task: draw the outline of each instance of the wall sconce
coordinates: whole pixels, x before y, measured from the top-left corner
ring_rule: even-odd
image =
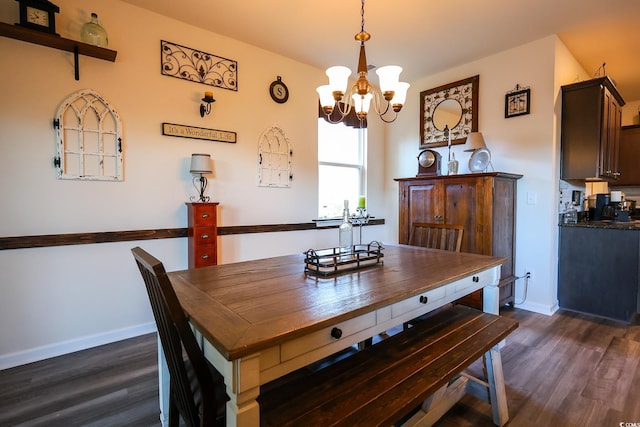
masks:
[[[211,92],[205,92],[205,94],[202,100],[206,105],[201,103],[200,108],[200,114],[202,118],[206,113],[206,115],[210,114],[211,110],[211,103],[215,102],[215,100],[213,97],[213,93]]]
[[[192,154],[190,169],[190,173],[194,175],[193,182],[194,187],[198,190],[197,180],[199,183],[199,199],[196,201],[203,202],[208,202],[211,198],[208,196],[203,196],[207,186],[207,178],[202,175],[212,173],[211,158],[209,154]],[[190,200],[195,201],[196,197],[191,196]]]

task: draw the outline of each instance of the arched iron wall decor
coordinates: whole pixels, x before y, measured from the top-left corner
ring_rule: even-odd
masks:
[[[478,130],[478,97],[479,75],[420,92],[420,148],[447,146],[448,138],[443,127],[439,128],[433,117],[438,115],[440,109],[450,109],[449,114],[456,110],[460,116],[458,120],[453,120],[456,126],[449,126],[451,134],[451,144],[465,144],[467,134]],[[455,108],[448,108],[454,103],[460,104]]]
[[[123,181],[123,151],[122,124],[119,116],[113,107],[98,93],[90,89],[84,89],[70,95],[60,106],[53,122],[56,135],[56,155],[54,162],[59,179],[93,180],[106,181]]]

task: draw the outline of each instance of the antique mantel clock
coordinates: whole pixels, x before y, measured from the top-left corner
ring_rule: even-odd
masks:
[[[55,14],[60,12],[59,7],[47,0],[15,0],[19,2],[19,7],[20,21],[18,25],[28,28],[48,33],[57,36],[55,25]]]
[[[418,172],[417,176],[436,176],[441,174],[441,155],[436,151],[427,149],[420,152],[418,156]]]

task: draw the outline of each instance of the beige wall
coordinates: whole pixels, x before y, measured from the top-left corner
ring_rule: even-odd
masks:
[[[0,174],[2,205],[0,236],[10,236],[186,227],[186,200],[195,193],[188,170],[191,152],[211,153],[214,169],[208,194],[219,203],[220,226],[309,222],[317,216],[317,102],[315,88],[326,80],[323,70],[115,1],[83,0],[59,0],[58,31],[65,38],[78,39],[79,29],[94,10],[109,33],[109,47],[119,52],[114,63],[80,56],[80,81],[74,81],[72,54],[0,36],[3,65],[0,69],[0,140],[3,162]],[[129,249],[139,244],[164,261],[168,270],[186,268],[186,238],[166,240],[0,251],[0,368],[31,361],[143,333],[154,329],[148,301]],[[71,93],[89,87],[104,96],[118,112],[124,125],[125,153],[125,182],[57,181],[52,163],[55,151],[51,121],[60,103]],[[166,40],[238,61],[238,92],[213,88],[215,100],[211,116],[199,117],[200,97],[212,87],[160,75],[160,40]],[[221,263],[299,252],[337,245],[337,230],[227,236],[219,238]],[[258,139],[263,132],[274,125],[281,127],[293,146],[293,180],[291,188],[257,187]],[[162,121],[237,132],[237,144],[161,136]],[[367,199],[371,212],[382,218],[382,166],[371,171]],[[370,164],[382,164],[383,127],[373,119],[370,130]],[[268,94],[269,85],[279,74],[290,90],[289,102],[276,105]],[[16,23],[19,4],[14,1],[0,2],[0,22]],[[383,225],[364,229],[363,240],[381,239]]]
[[[479,127],[491,152],[494,170],[524,175],[518,182],[516,248],[516,275],[522,275],[525,269],[533,273],[527,292],[527,298],[520,307],[548,314],[557,310],[556,285],[558,172],[559,136],[556,127],[558,114],[559,88],[555,72],[557,52],[564,47],[554,35],[412,82],[411,94],[399,127],[391,127],[387,141],[388,175],[387,184],[394,177],[414,176],[417,170],[415,158],[418,152],[419,130],[419,93],[424,90],[478,74],[480,75],[479,98]],[[531,88],[531,114],[505,120],[504,115],[505,94],[517,85]],[[466,146],[454,146],[453,151],[460,162],[460,173],[468,172],[469,153],[462,152]],[[398,207],[397,185],[387,185],[388,201]],[[521,304],[525,293],[523,279],[516,282],[516,302]],[[536,194],[537,204],[527,204],[527,193]],[[447,158],[447,148],[439,148],[443,158]],[[397,217],[389,216],[389,222],[397,226]]]

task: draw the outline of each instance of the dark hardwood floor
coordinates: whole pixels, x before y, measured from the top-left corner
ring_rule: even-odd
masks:
[[[519,320],[520,326],[508,339],[502,353],[510,416],[509,426],[617,427],[622,423],[640,423],[640,326],[632,326],[564,311],[550,317],[520,310],[507,309],[502,314]],[[159,426],[157,379],[157,360],[155,335],[151,334],[7,370],[0,371],[0,426]],[[492,426],[490,405],[471,396],[466,396],[437,423],[438,427]],[[481,369],[478,362],[471,369]]]

